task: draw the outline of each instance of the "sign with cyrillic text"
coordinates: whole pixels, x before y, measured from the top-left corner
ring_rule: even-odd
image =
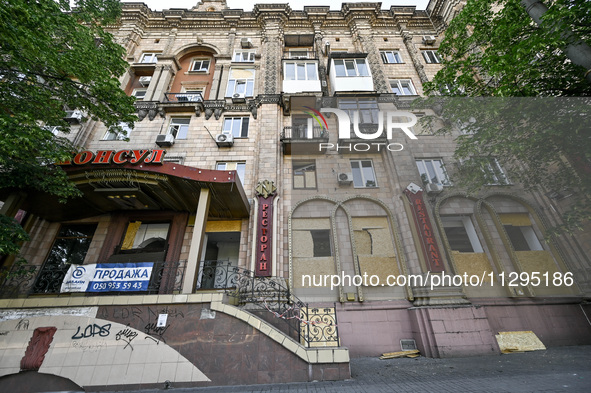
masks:
[[[111,263],[80,265],[71,265],[63,280],[61,288],[61,292],[115,292],[140,291],[147,291],[152,272],[153,262],[144,262],[142,263]]]

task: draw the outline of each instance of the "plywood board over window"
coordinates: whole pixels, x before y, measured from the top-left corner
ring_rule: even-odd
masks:
[[[397,263],[393,239],[387,217],[352,217],[354,237],[359,264],[361,274],[375,275],[380,278],[380,282],[385,283],[387,279],[388,275],[398,275],[400,271]]]

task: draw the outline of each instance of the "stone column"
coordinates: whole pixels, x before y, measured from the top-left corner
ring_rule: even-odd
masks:
[[[197,208],[195,221],[189,253],[183,284],[182,293],[187,294],[193,293],[196,283],[198,275],[199,261],[202,253],[205,231],[208,215],[210,200],[210,190],[207,188],[202,188],[200,194]]]
[[[420,54],[415,45],[413,41],[413,35],[408,31],[402,31],[402,37],[413,64],[418,74],[422,84],[429,82],[429,80],[424,70],[424,66],[421,60]]]
[[[374,43],[373,30],[366,20],[360,19],[352,21],[351,29],[361,51],[368,53],[367,59],[370,67],[374,84],[374,90],[379,93],[390,93],[391,91],[389,87],[384,73],[382,67],[382,61],[379,52]]]

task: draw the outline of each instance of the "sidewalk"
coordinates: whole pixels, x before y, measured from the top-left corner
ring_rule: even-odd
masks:
[[[351,360],[352,379],[347,381],[298,383],[266,385],[233,386],[181,389],[155,390],[144,390],[145,393],[159,392],[182,393],[202,392],[207,393],[230,392],[356,392],[436,392],[440,393],[473,392],[591,392],[591,346],[577,346],[575,347],[556,347],[541,351],[493,356],[444,359],[434,359],[428,358],[379,360],[378,358],[360,358]]]

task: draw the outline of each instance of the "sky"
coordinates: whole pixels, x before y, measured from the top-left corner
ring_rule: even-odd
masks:
[[[252,10],[254,4],[271,3],[286,3],[290,4],[291,8],[297,10],[302,10],[304,5],[308,6],[315,5],[330,6],[330,9],[339,10],[343,2],[357,2],[342,0],[281,0],[227,0],[228,8],[241,9],[248,11]],[[191,8],[197,4],[198,0],[133,0],[146,3],[152,10],[158,10],[174,8]],[[387,9],[394,5],[416,5],[418,9],[425,9],[429,0],[382,0],[382,9]]]

